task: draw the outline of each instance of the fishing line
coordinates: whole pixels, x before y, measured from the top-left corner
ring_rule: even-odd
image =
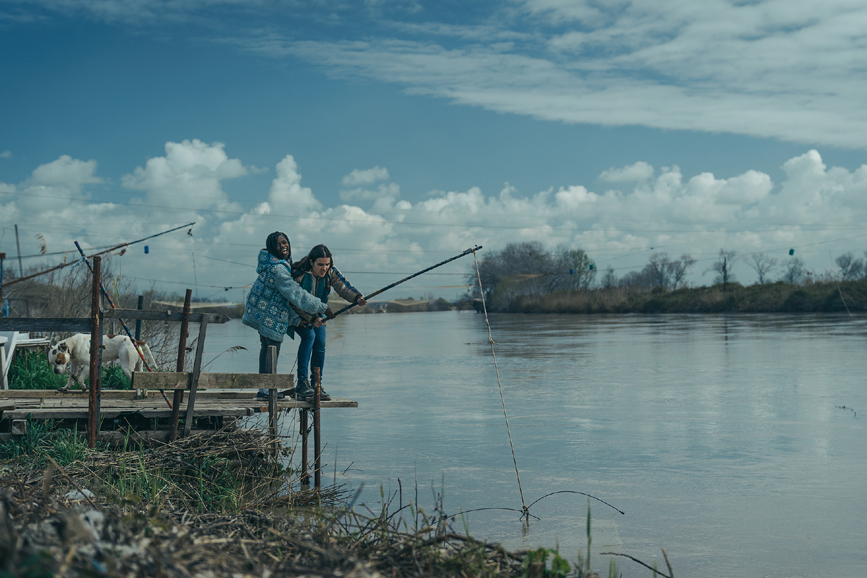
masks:
[[[623,515],[625,515],[625,512],[614,506],[592,495],[583,492],[570,490],[561,490],[559,491],[552,492],[541,497],[530,504],[530,507],[543,500],[553,495],[566,493],[583,495],[588,497],[610,507],[618,512]]]
[[[496,342],[493,340],[489,321],[487,313],[479,267],[476,255],[476,251],[473,251],[474,261],[478,279],[482,305],[488,332],[488,340],[490,345],[494,363],[497,380],[509,441],[515,469],[519,492],[521,498],[523,515],[530,516],[529,510],[525,502],[518,468],[507,414],[494,346]]]

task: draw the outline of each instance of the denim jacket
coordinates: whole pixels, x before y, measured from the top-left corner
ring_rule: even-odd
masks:
[[[322,304],[327,304],[328,297],[332,288],[345,300],[351,303],[355,302],[362,294],[348,282],[338,269],[332,266],[323,278],[317,279],[308,271],[294,270],[293,277],[304,291],[321,300]],[[289,314],[288,323],[290,327],[297,327],[303,321],[310,322],[317,316],[306,313],[298,307],[293,307]],[[290,336],[294,339],[294,335],[290,332]]]

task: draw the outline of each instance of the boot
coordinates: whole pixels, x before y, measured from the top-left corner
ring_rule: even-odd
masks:
[[[298,401],[313,401],[314,392],[308,380],[309,379],[298,379],[295,389],[295,399]]]

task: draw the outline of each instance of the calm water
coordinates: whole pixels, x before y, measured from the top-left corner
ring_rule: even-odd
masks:
[[[838,316],[548,316],[494,315],[491,320],[501,378],[526,504],[557,490],[588,492],[625,512],[592,501],[594,567],[607,572],[607,560],[596,553],[612,549],[664,567],[659,548],[666,548],[677,576],[867,576],[867,319]],[[350,315],[331,322],[323,387],[333,396],[357,399],[360,408],[323,411],[324,480],[331,481],[336,466],[338,482],[365,488],[361,500],[376,511],[380,505],[379,486],[392,493],[403,483],[403,497],[430,509],[434,493],[443,490],[448,513],[479,508],[522,507],[483,316],[474,313]],[[516,548],[558,544],[569,559],[585,544],[586,496],[559,493],[530,508],[537,517],[526,533],[515,512],[495,510],[468,514],[471,534]],[[207,371],[256,371],[258,335],[235,321],[208,329],[208,349],[213,356],[232,345],[246,345],[250,352],[220,357]],[[649,571],[621,557],[617,563],[624,577],[652,575]],[[280,372],[291,372],[295,348],[287,340],[280,362]]]

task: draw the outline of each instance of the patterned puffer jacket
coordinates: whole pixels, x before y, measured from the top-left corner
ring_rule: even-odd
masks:
[[[289,325],[290,304],[309,314],[320,314],[325,312],[327,305],[303,289],[292,277],[288,263],[272,255],[263,248],[259,253],[257,269],[258,277],[251,289],[247,299],[242,321],[246,325],[255,329],[263,336],[281,343]]]

